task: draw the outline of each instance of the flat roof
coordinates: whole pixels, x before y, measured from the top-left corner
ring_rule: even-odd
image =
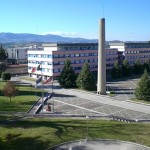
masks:
[[[51,47],[64,46],[90,46],[91,45],[98,46],[98,43],[48,43],[46,44],[42,44],[43,47]]]

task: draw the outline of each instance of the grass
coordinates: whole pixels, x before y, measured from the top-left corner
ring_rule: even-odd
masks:
[[[139,100],[135,98],[131,98],[132,101],[143,103],[148,104],[150,104],[150,101],[140,100]]]
[[[0,82],[0,120],[4,119],[3,118],[7,119],[8,117],[8,120],[11,116],[14,117],[13,115],[18,115],[17,112],[24,112],[24,113],[28,111],[34,103],[38,100],[41,95],[42,94],[40,89],[35,89],[37,88],[32,87],[29,85],[16,85],[16,86],[19,90],[19,94],[17,96],[13,97],[12,98],[11,103],[9,97],[3,96],[2,92],[3,86],[7,83],[5,82]]]
[[[23,119],[23,120],[15,122],[10,122],[9,124],[1,125],[0,128],[0,149],[7,150],[11,149],[12,150],[37,150],[46,149],[53,146],[64,142],[76,140],[83,139],[87,136],[86,131],[86,120],[63,119]],[[136,123],[130,124],[119,122],[112,121],[96,120],[90,120],[88,124],[89,138],[111,139],[115,139],[120,140],[133,142],[141,144],[148,146],[150,146],[150,138],[149,140],[150,132],[150,124],[140,124]]]

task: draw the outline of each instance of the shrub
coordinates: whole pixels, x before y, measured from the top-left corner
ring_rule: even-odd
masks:
[[[2,80],[5,80],[6,81],[11,79],[11,74],[9,73],[2,72],[1,76]]]

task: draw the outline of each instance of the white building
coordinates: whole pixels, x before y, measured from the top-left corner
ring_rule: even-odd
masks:
[[[30,75],[30,77],[38,78],[41,74],[45,77],[43,78],[46,79],[51,76],[55,77],[59,76],[62,70],[63,70],[64,64],[67,58],[71,61],[71,64],[76,73],[80,73],[84,63],[88,62],[90,69],[93,73],[97,71],[98,63],[98,43],[52,43],[50,44],[43,44],[43,50],[34,50],[28,51],[28,72]],[[106,49],[106,65],[108,70],[112,68],[114,63],[114,62],[118,60],[118,50],[116,49]],[[32,71],[33,68],[39,66],[37,65],[41,64],[41,70],[33,72]]]

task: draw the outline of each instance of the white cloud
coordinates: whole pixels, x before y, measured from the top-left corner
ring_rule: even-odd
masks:
[[[57,35],[65,37],[80,38],[95,39],[99,38],[98,37],[98,34],[96,33],[86,33],[72,32],[65,32],[57,31],[53,31],[51,32],[46,32],[41,34],[43,35],[50,34]]]

